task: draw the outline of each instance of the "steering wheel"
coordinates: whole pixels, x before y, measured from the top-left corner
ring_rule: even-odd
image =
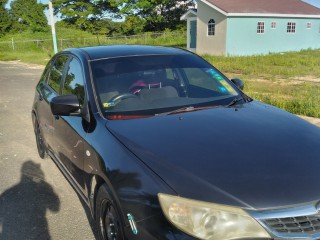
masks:
[[[143,89],[147,87],[145,86],[147,86],[143,80],[138,80],[129,87],[129,92],[136,95]]]
[[[146,84],[144,81],[140,80],[136,82],[132,85],[131,85],[129,89],[130,93],[132,93],[136,95],[143,89],[150,88],[148,89],[153,88],[159,88],[163,87],[161,85],[161,81],[158,82],[160,83],[154,83]]]
[[[113,97],[110,101],[116,102],[124,100],[130,98],[137,98],[137,96],[131,93],[123,93],[121,94],[120,94],[116,96]]]

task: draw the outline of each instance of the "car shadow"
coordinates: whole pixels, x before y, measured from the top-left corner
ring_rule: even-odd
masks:
[[[46,182],[44,173],[41,168],[40,164],[37,164],[31,160],[28,160],[23,163],[21,170],[21,178],[20,182],[4,192],[0,196],[0,239],[51,239],[48,227],[48,223],[46,217],[46,211],[49,210],[53,212],[58,212],[60,208],[60,201],[58,196],[54,191],[51,185]]]

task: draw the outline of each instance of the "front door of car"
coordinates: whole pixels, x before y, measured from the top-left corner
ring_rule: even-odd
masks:
[[[86,125],[82,117],[78,116],[55,116],[53,124],[54,126],[55,152],[56,156],[68,171],[73,179],[81,189],[83,192],[84,186],[83,176],[84,154],[84,139],[86,134],[85,127]],[[83,107],[85,97],[84,82],[84,76],[80,62],[75,58],[71,57],[67,66],[66,72],[61,93],[63,95],[73,94],[77,96],[81,107]]]

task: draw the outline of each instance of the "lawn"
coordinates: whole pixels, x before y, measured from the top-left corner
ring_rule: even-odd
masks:
[[[320,118],[320,50],[305,50],[298,52],[293,52],[277,54],[271,54],[263,56],[238,57],[204,56],[205,59],[214,65],[223,72],[230,78],[241,78],[245,83],[245,92],[250,96],[256,99],[281,108],[296,114]]]
[[[264,102],[281,108],[293,113],[312,117],[316,117],[320,118],[320,79],[318,79],[318,82],[300,81],[294,80],[277,80],[279,81],[261,80],[256,81],[253,79],[246,79],[245,82],[247,86],[246,87],[245,92],[250,96],[256,99]]]
[[[204,58],[215,65],[222,71],[237,75],[253,76],[265,79],[275,80],[279,78],[291,78],[311,75],[320,78],[320,49],[316,50],[303,50],[299,52],[293,52],[273,54],[242,57],[235,57],[211,56],[205,55]]]
[[[245,92],[250,96],[254,98],[281,108],[293,113],[307,116],[320,118],[320,50],[305,50],[298,52],[294,52],[264,55],[260,55],[247,57],[217,56],[204,55],[203,57],[223,72],[230,78],[241,78],[245,83]],[[125,44],[141,44],[171,46],[184,47],[186,42],[185,33],[167,33],[159,35],[155,34],[152,35],[110,38],[106,38],[102,36],[96,37],[84,32],[64,29],[60,29],[57,33],[59,49],[74,47],[94,45]],[[10,43],[11,36],[0,39],[0,60],[19,60],[30,63],[45,64],[52,56],[52,41],[48,32],[46,35],[34,35],[32,39],[39,39],[44,41],[31,41],[26,43],[18,42],[30,38],[30,33],[25,33],[17,36],[13,36],[16,40],[14,51]]]
[[[57,30],[57,43],[59,51],[65,49],[75,47],[81,47],[99,45],[128,44],[141,44],[166,46],[185,47],[186,38],[185,40],[186,32],[175,32],[153,33],[147,33],[139,35],[129,36],[116,36],[112,37],[100,36],[95,36],[89,33],[83,31],[71,29],[59,28]],[[21,61],[39,64],[45,64],[53,55],[53,44],[50,32],[42,33],[34,33],[27,31],[20,34],[7,35],[0,39],[0,60],[21,60]]]

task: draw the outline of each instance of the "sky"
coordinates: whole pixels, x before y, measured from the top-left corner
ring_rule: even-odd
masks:
[[[320,8],[320,0],[305,0],[305,2],[309,2],[308,3],[313,5],[319,8]]]
[[[320,0],[303,0],[306,2],[319,8],[320,8]],[[38,0],[38,2],[40,2],[44,4],[48,4],[49,0]],[[9,0],[9,1],[6,6],[8,9],[10,6],[10,2],[13,0]],[[47,17],[49,20],[49,14],[47,10],[46,9],[45,13]],[[56,21],[60,18],[55,17],[55,21]],[[49,25],[50,23],[50,22],[48,19]],[[269,0],[265,0],[267,1]]]

